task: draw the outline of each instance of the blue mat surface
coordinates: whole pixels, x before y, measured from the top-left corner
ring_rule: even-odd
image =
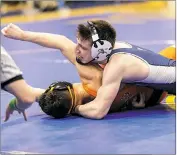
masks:
[[[111,154],[175,154],[175,111],[166,111],[163,107],[159,107],[135,111],[130,111],[108,115],[104,120],[91,120],[74,116],[59,120],[52,119],[41,112],[37,103],[32,106],[27,112],[28,116],[28,122],[24,122],[23,118],[17,114],[14,115],[9,122],[3,123],[5,108],[12,96],[11,95],[1,90],[1,143],[2,141],[1,150],[6,152],[15,151],[22,151],[36,153],[47,153],[52,154],[56,153],[93,154],[100,154],[104,153]],[[2,37],[2,45],[8,50],[23,72],[25,78],[31,85],[36,87],[45,88],[52,82],[58,80],[64,80],[72,82],[80,82],[75,67],[64,58],[59,51],[51,49],[44,48],[34,44],[15,40],[12,40]],[[148,48],[156,52],[171,44],[175,41],[175,20],[165,19],[145,19],[140,23],[133,22],[126,24],[122,22],[112,22],[117,32],[117,39],[127,41],[134,44]],[[122,16],[121,14],[102,14],[104,15],[85,16],[59,20],[51,20],[43,22],[39,22],[24,24],[19,24],[21,28],[26,30],[46,32],[60,34],[64,34],[74,41],[75,41],[75,30],[77,21],[98,18],[110,19],[111,15]]]

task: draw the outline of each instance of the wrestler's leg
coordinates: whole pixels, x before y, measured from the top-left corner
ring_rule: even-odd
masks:
[[[174,110],[176,110],[176,96],[175,95],[171,95],[169,96],[165,99],[165,103],[169,106],[168,107]]]
[[[159,54],[167,58],[171,59],[176,60],[176,49],[175,45],[171,45],[173,46],[170,46],[160,51]],[[168,94],[167,92],[163,92],[163,93],[160,99],[159,100],[160,103],[164,98],[166,98]]]
[[[160,51],[159,54],[167,58],[171,59],[176,60],[176,49],[175,45],[171,45],[173,46],[170,46]]]

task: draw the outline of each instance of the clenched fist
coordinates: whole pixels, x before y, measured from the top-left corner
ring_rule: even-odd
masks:
[[[24,32],[26,31],[24,31],[18,27],[18,26],[11,23],[11,24],[8,25],[1,30],[2,34],[7,37],[10,38],[18,40],[23,40],[24,36]]]

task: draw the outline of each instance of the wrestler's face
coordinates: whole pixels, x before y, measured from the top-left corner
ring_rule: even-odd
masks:
[[[77,44],[75,52],[76,54],[77,59],[78,59],[83,63],[87,63],[93,59],[91,56],[91,42],[88,40],[84,40],[78,37],[77,40]]]

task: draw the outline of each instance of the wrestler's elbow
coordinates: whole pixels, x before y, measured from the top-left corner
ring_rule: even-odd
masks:
[[[101,113],[97,113],[94,115],[94,119],[95,119],[99,120],[104,118],[106,115],[106,114]]]
[[[107,115],[108,111],[109,110],[105,109],[104,110],[100,108],[98,108],[94,111],[93,118],[95,119],[99,119],[97,120],[102,119]]]

